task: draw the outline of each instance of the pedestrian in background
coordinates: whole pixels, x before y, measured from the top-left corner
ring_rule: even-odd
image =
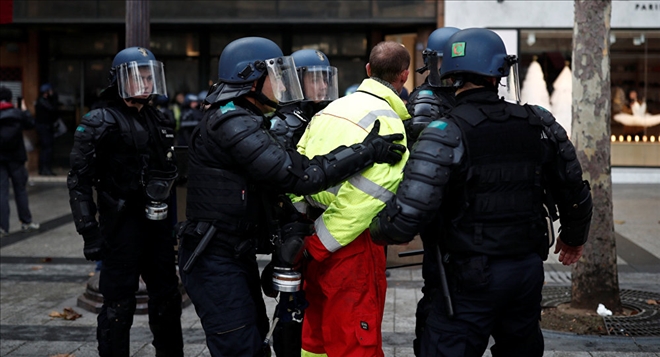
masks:
[[[50,83],[45,83],[39,87],[39,97],[35,105],[36,129],[38,135],[39,151],[39,156],[38,169],[39,175],[46,176],[56,176],[52,169],[55,134],[55,130],[54,126],[59,117],[58,102],[58,96]]]
[[[26,186],[28,179],[28,172],[26,168],[27,155],[23,137],[23,130],[34,128],[34,118],[26,109],[23,100],[15,107],[12,103],[12,91],[6,87],[0,85],[0,217],[0,237],[9,233],[9,222],[10,211],[9,202],[9,194],[10,180],[13,188],[18,217],[21,223],[21,229],[25,231],[36,230],[40,228],[39,224],[32,221],[32,216],[29,207]]]
[[[378,125],[357,145],[336,147],[328,153],[309,159],[286,147],[269,132],[270,122],[266,117],[273,115],[279,104],[301,100],[303,96],[291,56],[284,56],[279,46],[269,39],[258,37],[244,37],[229,43],[221,53],[218,64],[219,81],[212,87],[205,101],[210,107],[193,133],[189,149],[186,215],[187,219],[180,229],[179,261],[182,281],[205,330],[207,345],[212,356],[270,356],[270,346],[264,343],[269,328],[256,254],[273,252],[273,267],[278,268],[280,263],[286,264],[281,271],[290,272],[301,258],[304,234],[298,234],[299,230],[309,234],[312,225],[288,211],[283,215],[276,215],[286,204],[284,193],[309,194],[334,186],[375,163],[398,163],[405,147],[393,143],[399,136],[383,137],[378,135]],[[265,289],[273,289],[273,275],[265,275]]]
[[[386,260],[384,249],[371,241],[368,227],[372,219],[394,193],[402,177],[402,170],[409,155],[406,151],[401,161],[394,165],[376,165],[338,185],[319,193],[306,196],[306,201],[321,213],[318,217],[313,216],[316,233],[305,240],[305,247],[311,259],[306,266],[304,290],[309,306],[304,313],[302,341],[303,356],[383,356],[381,326],[384,310],[387,283],[385,274]],[[309,157],[326,154],[338,145],[352,145],[363,140],[376,121],[380,121],[381,132],[385,134],[398,134],[403,138],[405,131],[403,120],[410,117],[399,95],[409,75],[410,54],[402,45],[396,42],[386,41],[378,44],[372,49],[366,67],[368,78],[363,81],[354,93],[333,101],[324,110],[313,117],[298,145],[298,151]]]
[[[493,357],[516,356],[541,357],[544,351],[543,335],[540,328],[542,289],[544,282],[543,263],[553,242],[552,221],[557,204],[561,224],[560,235],[556,240],[555,253],[559,252],[559,261],[566,265],[577,262],[587,239],[592,212],[592,203],[589,184],[582,179],[582,171],[573,145],[562,128],[550,113],[541,107],[509,103],[497,95],[501,78],[516,74],[517,57],[507,55],[503,40],[493,31],[478,28],[458,31],[448,39],[442,51],[453,54],[442,59],[441,79],[451,78],[456,88],[457,104],[446,116],[429,124],[422,132],[414,147],[397,192],[371,224],[373,239],[378,243],[398,244],[410,241],[418,232],[434,230],[446,266],[449,297],[434,299],[421,342],[421,356],[453,356],[482,357],[492,334],[495,343],[491,349]],[[517,93],[515,86],[507,88]]]
[[[107,107],[93,110],[84,115],[74,134],[74,144],[70,155],[71,167],[67,181],[71,208],[77,232],[82,235],[84,242],[83,254],[87,260],[96,261],[102,260],[99,283],[99,290],[103,296],[103,305],[98,316],[97,336],[99,356],[130,356],[130,333],[137,301],[135,296],[141,276],[147,287],[149,324],[157,356],[183,357],[183,342],[181,326],[181,296],[175,264],[175,239],[171,220],[167,217],[177,212],[168,210],[170,190],[177,176],[173,153],[174,128],[171,121],[149,104],[155,95],[167,95],[163,65],[147,48],[131,47],[118,52],[113,60],[110,72],[110,83],[101,96],[109,101]]]

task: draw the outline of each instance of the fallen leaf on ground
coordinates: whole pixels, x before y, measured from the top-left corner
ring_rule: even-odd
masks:
[[[658,305],[658,301],[656,300],[650,299],[646,301],[647,304],[652,305]]]
[[[42,262],[52,262],[52,258],[50,257],[46,257],[42,259]]]
[[[76,311],[69,307],[65,307],[62,313],[55,311],[51,312],[48,316],[55,318],[62,318],[66,320],[75,320],[80,317],[82,317],[82,315],[76,312]]]
[[[33,266],[32,265],[31,270],[39,270],[43,269],[43,267],[38,265],[37,266]]]
[[[617,224],[625,224],[626,221],[624,220],[614,220],[614,223]]]

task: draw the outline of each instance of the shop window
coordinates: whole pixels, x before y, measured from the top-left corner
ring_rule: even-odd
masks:
[[[102,55],[113,56],[116,54],[118,46],[118,37],[116,33],[69,33],[65,34],[59,33],[51,33],[49,37],[49,45],[50,55],[55,57],[66,56],[104,56]]]
[[[199,50],[199,37],[198,33],[160,33],[151,34],[150,43],[150,49],[159,60],[161,56],[167,56],[171,55],[176,56],[197,57],[200,55]]]

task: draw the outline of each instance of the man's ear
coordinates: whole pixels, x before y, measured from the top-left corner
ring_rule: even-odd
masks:
[[[367,63],[365,67],[366,68],[366,72],[368,77],[371,77],[371,68],[369,63]]]
[[[409,69],[405,69],[405,70],[401,72],[401,82],[404,83],[407,81],[408,77],[410,72]]]

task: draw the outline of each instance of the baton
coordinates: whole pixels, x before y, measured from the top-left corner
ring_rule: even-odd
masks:
[[[407,257],[412,256],[423,255],[424,254],[424,250],[410,250],[412,251],[407,251],[399,252],[398,255],[400,257]]]
[[[215,234],[217,228],[213,225],[210,226],[201,240],[184,266],[183,271],[188,274],[196,260],[203,252],[208,244]]]
[[[447,312],[447,316],[451,319],[454,315],[454,313],[450,294],[444,266],[442,259],[441,251],[439,245],[436,245],[436,253],[435,251],[437,257],[439,270],[441,286],[444,300],[446,306]]]

